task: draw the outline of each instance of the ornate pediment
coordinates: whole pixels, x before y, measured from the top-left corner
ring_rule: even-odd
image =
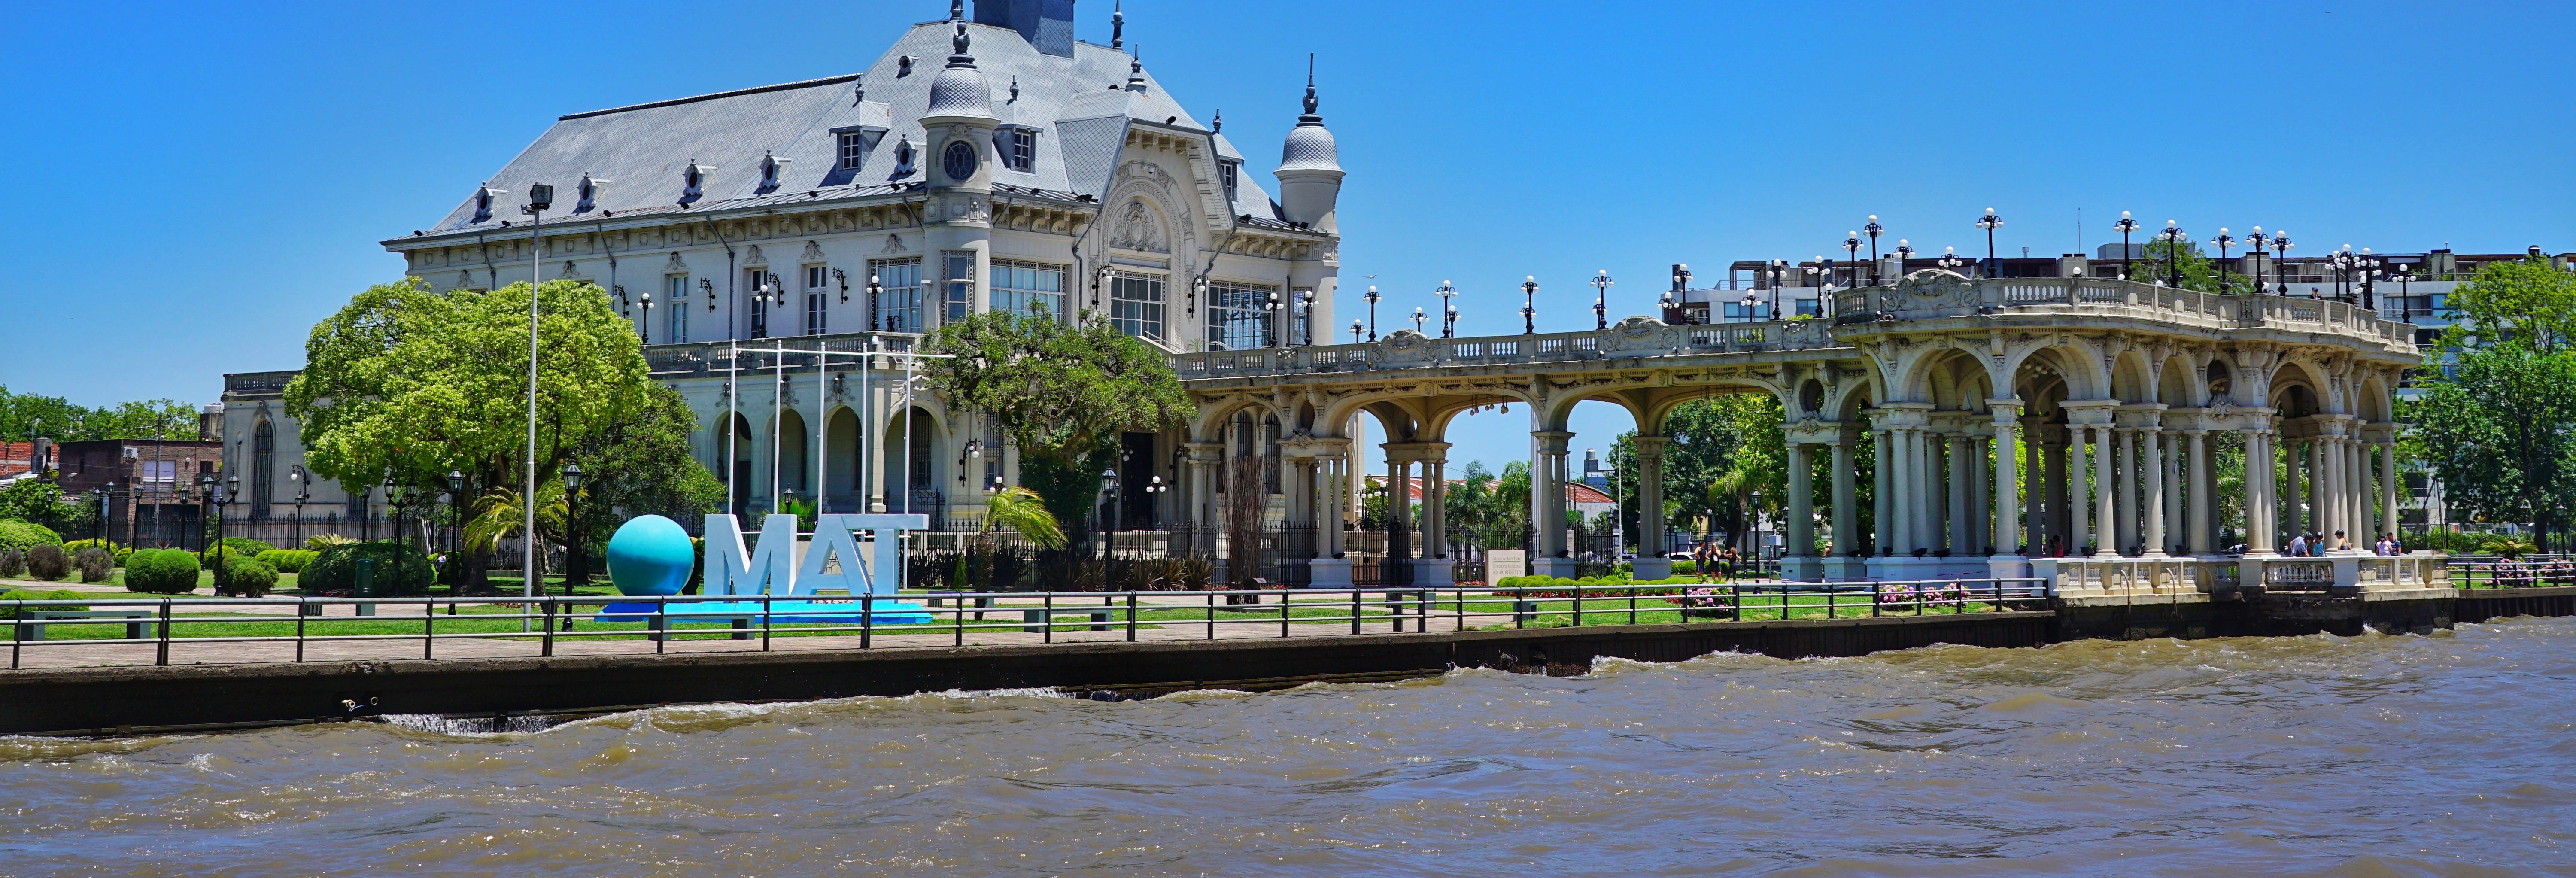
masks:
[[[1682,346],[1680,330],[1649,316],[1633,316],[1624,319],[1610,328],[1601,348],[1604,352],[1649,351],[1667,351]]]

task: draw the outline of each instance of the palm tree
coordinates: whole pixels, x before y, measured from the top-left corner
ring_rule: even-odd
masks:
[[[987,497],[983,535],[1005,529],[1016,531],[1040,549],[1052,550],[1062,548],[1068,541],[1054,515],[1045,508],[1043,498],[1030,489],[1023,487],[1008,487]]]
[[[464,534],[465,548],[476,553],[495,552],[503,540],[524,534],[523,505],[520,492],[513,487],[495,487],[476,501],[474,518],[467,523]],[[537,539],[543,540],[566,533],[567,506],[562,482],[556,480],[540,483],[537,494]],[[542,581],[542,569],[524,572],[532,583]],[[539,568],[543,568],[543,552],[538,552]]]

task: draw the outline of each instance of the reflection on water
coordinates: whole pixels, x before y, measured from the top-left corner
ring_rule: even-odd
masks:
[[[1851,874],[2576,874],[2576,619],[2507,621],[2428,636],[2071,643],[2032,651],[1940,647],[1864,658],[1789,662],[1725,654],[1669,665],[1606,661],[1575,679],[1474,671],[1397,684],[1311,686],[1272,694],[1191,693],[1135,703],[1076,700],[1043,691],[670,708],[516,730],[428,717],[222,735],[91,741],[0,738],[0,873],[15,875],[311,875],[315,874],[714,875],[1108,874],[1112,875]]]

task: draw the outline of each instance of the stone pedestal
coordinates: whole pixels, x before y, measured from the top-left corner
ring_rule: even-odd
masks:
[[[1543,557],[1530,559],[1530,574],[1536,576],[1545,576],[1570,579],[1578,577],[1579,566],[1575,559],[1559,557]]]
[[[1454,585],[1454,569],[1452,560],[1447,558],[1415,558],[1410,560],[1413,572],[1412,585],[1419,587],[1436,588],[1445,588]]]
[[[1988,576],[1995,579],[2020,579],[2032,577],[2032,563],[2030,559],[2017,555],[1996,554],[1986,560]]]
[[[1869,558],[1854,556],[1836,556],[1824,560],[1824,571],[1828,581],[1845,582],[1870,580]]]
[[[1673,563],[1669,558],[1659,558],[1639,557],[1632,564],[1631,580],[1642,581],[1658,580],[1668,578],[1672,575]]]
[[[1821,581],[1825,579],[1823,559],[1812,555],[1799,555],[1780,558],[1783,579],[1797,581]]]
[[[1309,586],[1316,588],[1347,588],[1353,586],[1352,563],[1348,558],[1315,558],[1309,560],[1310,572]]]

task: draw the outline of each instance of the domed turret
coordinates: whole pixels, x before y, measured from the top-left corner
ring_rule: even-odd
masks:
[[[1303,102],[1304,113],[1283,143],[1282,162],[1275,172],[1281,187],[1281,208],[1288,220],[1328,232],[1336,231],[1334,216],[1340,185],[1345,173],[1338,163],[1336,142],[1317,112],[1318,101],[1313,80],[1311,55],[1309,78]]]
[[[970,41],[965,23],[958,22],[952,44],[954,52],[947,60],[947,64],[931,84],[925,117],[967,117],[992,118],[991,90],[968,51]]]

